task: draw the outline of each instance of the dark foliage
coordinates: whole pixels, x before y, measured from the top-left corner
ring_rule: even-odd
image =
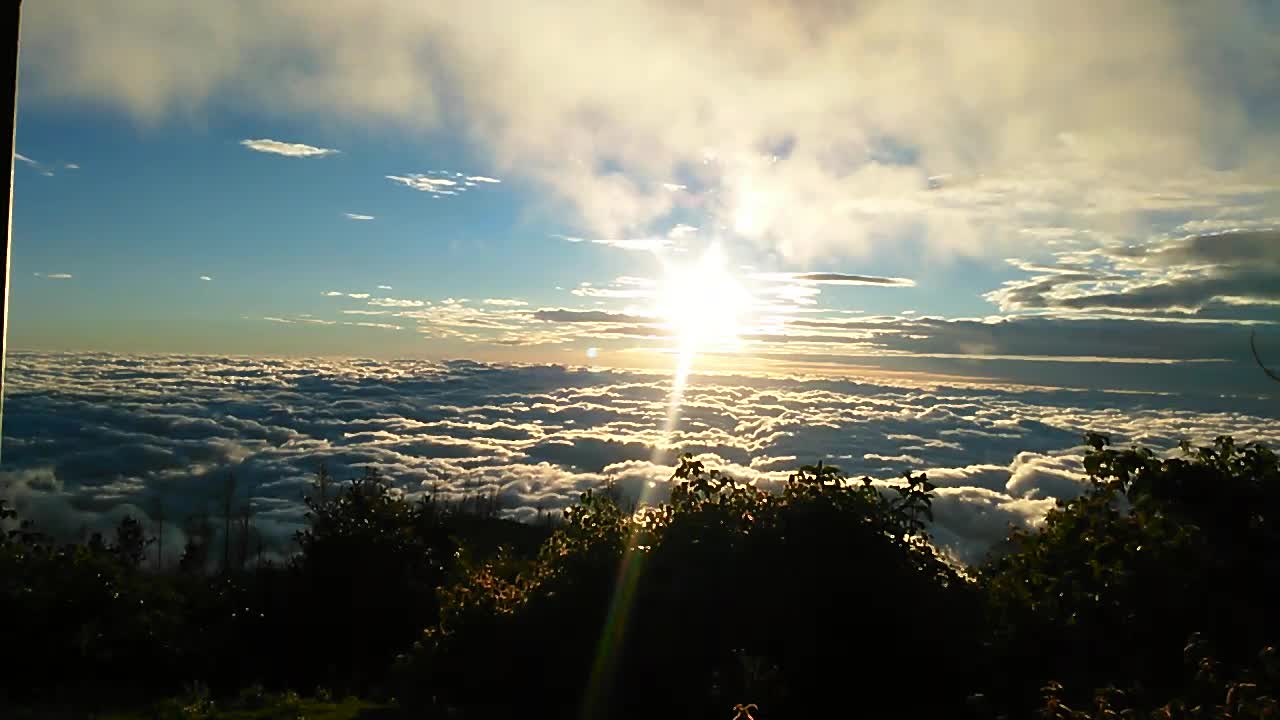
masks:
[[[982,582],[993,613],[994,645],[992,675],[1016,707],[1026,707],[1044,681],[1053,679],[1080,693],[1110,684],[1133,689],[1139,704],[1173,696],[1186,683],[1181,651],[1189,634],[1197,632],[1216,658],[1234,666],[1245,662],[1259,647],[1276,641],[1280,586],[1277,500],[1280,496],[1280,463],[1272,451],[1257,445],[1238,446],[1229,438],[1218,438],[1212,447],[1194,448],[1184,444],[1182,457],[1162,458],[1145,448],[1114,450],[1103,436],[1091,435],[1086,467],[1093,482],[1093,491],[1051,512],[1038,532],[1013,533],[1013,551],[982,569]]]
[[[485,515],[464,514],[462,506],[426,501],[414,504],[399,499],[381,477],[372,473],[336,489],[331,496],[308,498],[308,526],[297,538],[301,551],[290,565],[207,574],[213,535],[209,517],[197,518],[177,573],[150,572],[141,561],[151,540],[133,518],[124,518],[110,544],[97,534],[83,544],[58,544],[28,525],[0,536],[0,633],[5,651],[0,657],[0,716],[6,697],[17,702],[71,696],[109,705],[169,695],[198,680],[223,693],[257,682],[270,687],[312,690],[319,684],[343,692],[373,692],[393,659],[425,627],[436,622],[435,591],[455,563],[456,523],[483,548],[505,543],[529,553],[549,531]],[[0,500],[0,520],[13,521],[15,513]]]
[[[890,705],[907,714],[936,712],[960,704],[971,680],[963,671],[966,653],[977,647],[973,624],[937,622],[945,614],[976,614],[979,606],[973,588],[935,555],[922,534],[933,488],[923,476],[908,476],[895,493],[886,497],[867,481],[849,482],[833,467],[807,467],[791,477],[783,494],[772,495],[735,481],[686,458],[677,471],[670,504],[629,514],[607,497],[587,492],[533,562],[521,563],[502,558],[473,567],[462,581],[444,591],[441,620],[403,660],[404,700],[476,708],[490,705],[496,717],[536,696],[539,715],[571,716],[584,706],[589,716],[709,717],[746,699],[771,712],[799,717],[814,713],[840,698],[892,698]],[[912,692],[921,680],[924,663],[950,671],[930,674],[930,693]]]
[[[755,720],[818,716],[832,708],[867,717],[1275,718],[1280,574],[1277,500],[1280,460],[1268,449],[1224,439],[1170,458],[1142,448],[1118,450],[1093,434],[1086,460],[1092,490],[1052,511],[1036,531],[1015,531],[998,555],[970,574],[945,563],[927,542],[933,487],[924,476],[906,475],[895,485],[850,480],[829,465],[804,466],[778,494],[764,493],[685,457],[674,474],[670,502],[636,509],[609,492],[586,492],[557,527],[501,521],[492,496],[445,504],[432,497],[409,503],[374,471],[340,486],[321,470],[292,561],[281,567],[251,562],[251,502],[236,508],[230,481],[219,517],[190,517],[181,562],[168,570],[145,563],[151,541],[141,524],[125,517],[109,539],[95,534],[82,544],[58,544],[25,522],[0,537],[0,706],[77,697],[84,706],[163,706],[183,717],[211,717],[211,692],[243,704],[272,690],[396,696],[414,718],[444,712],[467,717],[749,717]],[[0,523],[13,528],[17,515],[0,499]],[[154,705],[188,688],[185,699]]]

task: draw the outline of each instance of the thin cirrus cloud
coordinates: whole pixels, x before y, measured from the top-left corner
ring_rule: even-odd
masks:
[[[15,151],[13,155],[14,159],[23,162],[42,174],[46,176],[52,176],[54,173],[49,167],[29,157]],[[72,167],[70,164],[68,167]],[[73,166],[77,168],[78,166]]]
[[[306,144],[280,141],[269,139],[246,139],[239,142],[241,145],[256,152],[278,155],[288,157],[321,157],[335,154],[340,152],[339,150],[314,146]]]
[[[376,216],[365,214],[347,212],[343,215],[348,219],[355,221],[367,221],[374,220]]]
[[[73,279],[73,275],[69,273],[45,273],[35,272],[33,276],[42,277],[46,279],[59,280]]]
[[[200,277],[199,275],[199,280],[204,281],[212,281],[213,277],[206,275],[201,275]]]
[[[482,184],[492,184],[501,183],[499,179],[485,176],[473,175],[469,176],[462,173],[436,170],[423,173],[412,173],[404,175],[385,175],[386,179],[409,188],[438,197],[460,195]]]

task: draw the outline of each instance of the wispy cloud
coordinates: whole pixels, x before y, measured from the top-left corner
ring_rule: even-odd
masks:
[[[553,235],[558,238],[571,243],[587,243],[605,246],[628,251],[645,251],[658,253],[674,246],[673,240],[669,237],[657,236],[630,238],[603,238],[589,239],[575,236]]]
[[[384,290],[389,290],[393,289],[392,286],[388,285],[379,285],[378,284],[377,289]]]
[[[319,157],[331,155],[341,152],[335,149],[323,148],[301,143],[286,142],[269,139],[245,139],[240,142],[241,145],[253,151],[290,157]]]
[[[484,305],[515,307],[528,305],[528,302],[522,300],[506,298],[487,298],[482,301]]]
[[[64,169],[73,170],[80,169],[80,165],[76,163],[66,163],[63,165]]]
[[[344,213],[345,217],[351,220],[360,221],[367,221],[375,219],[375,216],[365,214],[353,213],[348,212]]]
[[[212,277],[207,275],[202,275],[198,278],[202,281],[212,281]]]
[[[438,170],[432,170],[424,173],[412,173],[404,175],[385,175],[386,179],[413,189],[438,197],[459,195],[475,188],[481,183],[490,184],[502,182],[495,178],[477,175],[468,176],[461,173]]]
[[[72,279],[73,275],[69,273],[48,273],[48,274],[37,272],[34,275],[38,277],[42,277],[48,279],[61,280]]]
[[[849,285],[864,285],[898,287],[912,287],[916,285],[915,281],[907,278],[878,276],[832,272],[808,272],[806,273],[761,273],[756,276],[762,279],[793,281],[812,284]]]
[[[388,323],[362,322],[343,322],[342,325],[370,328],[398,331],[403,329],[402,326]]]
[[[429,304],[420,300],[388,298],[375,298],[368,301],[367,305],[382,307],[422,307]]]
[[[29,157],[17,152],[14,152],[14,159],[25,163],[43,175],[47,176],[51,176],[54,174],[52,170],[43,164]]]
[[[323,294],[328,297],[341,297],[347,294],[345,293],[331,290],[324,293]]]
[[[459,193],[457,181],[449,178],[431,176],[423,174],[410,174],[404,176],[386,175],[387,179],[419,191],[440,195],[455,195]]]
[[[261,320],[272,322],[284,324],[294,324],[296,321],[289,319],[280,317],[272,316],[264,316]]]

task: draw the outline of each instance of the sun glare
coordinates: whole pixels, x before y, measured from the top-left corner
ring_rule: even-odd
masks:
[[[682,365],[689,363],[698,352],[731,350],[737,345],[742,322],[750,308],[750,296],[728,270],[723,252],[718,245],[712,245],[696,263],[682,265],[668,264],[659,293],[657,310],[665,325],[676,337]]]

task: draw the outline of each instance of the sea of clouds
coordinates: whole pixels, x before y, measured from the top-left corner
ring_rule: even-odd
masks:
[[[322,461],[342,479],[376,466],[409,496],[432,491],[447,497],[496,492],[508,516],[524,520],[571,505],[582,491],[612,479],[625,494],[661,499],[678,453],[690,453],[744,481],[774,488],[799,466],[822,459],[853,475],[891,480],[906,470],[925,471],[938,487],[932,533],[938,545],[962,561],[975,562],[1014,525],[1034,525],[1058,500],[1078,495],[1086,485],[1080,465],[1082,432],[1108,432],[1116,439],[1172,449],[1183,438],[1204,442],[1221,433],[1275,444],[1280,438],[1275,401],[1257,398],[1078,390],[921,381],[703,374],[691,376],[674,431],[666,432],[672,378],[667,374],[545,365],[523,366],[452,362],[15,353],[8,359],[0,492],[44,530],[67,537],[112,525],[127,513],[150,521],[158,502],[166,507],[165,547],[182,548],[182,518],[216,507],[228,472],[252,492],[257,524],[281,553],[302,520],[302,499]]]

